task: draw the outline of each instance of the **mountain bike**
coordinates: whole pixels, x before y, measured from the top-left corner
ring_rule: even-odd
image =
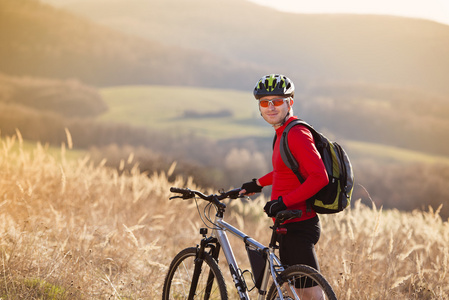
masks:
[[[171,263],[164,281],[162,300],[183,299],[228,299],[228,292],[225,280],[218,263],[219,254],[222,250],[227,263],[235,286],[238,299],[249,299],[249,290],[243,274],[250,270],[241,271],[234,255],[226,233],[228,232],[242,240],[247,252],[252,271],[253,288],[258,288],[258,300],[293,299],[337,299],[332,287],[318,271],[311,267],[304,265],[283,266],[275,252],[278,248],[277,241],[277,234],[286,234],[286,229],[281,224],[290,219],[300,217],[302,213],[300,210],[289,210],[281,211],[276,215],[269,246],[265,246],[238,229],[223,220],[227,205],[221,201],[227,198],[231,199],[244,198],[239,193],[241,189],[234,189],[226,192],[222,191],[217,194],[206,195],[195,190],[177,188],[171,187],[170,192],[180,194],[169,198],[195,199],[199,198],[208,202],[205,207],[201,217],[207,228],[201,228],[200,233],[202,237],[200,244],[195,247],[186,248],[177,254]],[[212,221],[211,214],[212,210],[216,212],[215,216]],[[212,229],[212,234],[208,236],[208,229]],[[269,281],[271,285],[267,292]],[[310,297],[312,290],[314,297]]]

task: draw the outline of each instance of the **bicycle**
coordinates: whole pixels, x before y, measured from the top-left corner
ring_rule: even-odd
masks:
[[[244,198],[239,193],[241,189],[235,189],[217,194],[206,195],[195,190],[177,188],[171,187],[170,192],[180,194],[169,199],[179,198],[183,199],[200,198],[208,202],[203,213],[210,225],[201,217],[206,226],[212,229],[212,234],[208,236],[208,228],[201,228],[200,233],[202,237],[200,244],[195,247],[186,248],[178,253],[171,263],[164,281],[162,300],[181,299],[228,299],[228,292],[225,280],[218,263],[219,252],[223,250],[239,299],[249,299],[249,291],[243,273],[239,268],[226,233],[229,232],[244,242],[250,262],[254,287],[258,289],[258,300],[293,299],[313,299],[304,295],[313,287],[316,292],[318,286],[321,290],[319,299],[337,299],[332,287],[318,271],[311,267],[304,265],[283,266],[274,251],[278,248],[276,241],[277,234],[283,234],[287,230],[280,225],[290,219],[300,217],[302,213],[300,210],[287,210],[279,212],[276,216],[269,246],[265,246],[238,229],[223,220],[226,204],[221,201],[227,198],[231,199]],[[210,214],[213,206],[216,212],[215,218],[211,221]],[[270,288],[267,292],[269,280],[273,281]]]

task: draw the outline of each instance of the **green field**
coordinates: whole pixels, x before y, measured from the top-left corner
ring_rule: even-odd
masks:
[[[182,87],[152,86],[123,86],[102,89],[101,94],[109,107],[109,111],[101,116],[100,120],[111,122],[120,122],[176,134],[192,134],[218,140],[223,139],[247,137],[273,137],[273,129],[263,121],[259,114],[258,109],[252,94],[239,91],[212,89],[205,89]],[[425,153],[398,148],[385,145],[356,141],[341,141],[342,145],[346,148],[351,158],[360,159],[375,159],[381,162],[400,162],[404,163],[413,162],[431,163],[438,162],[449,163],[449,157],[430,155]],[[223,117],[212,117],[190,118],[183,117],[186,111],[193,111],[199,114],[215,113],[222,110],[227,110],[231,112],[231,116]]]
[[[255,100],[251,93],[228,90],[202,89],[183,87],[151,86],[126,86],[101,89],[101,93],[110,109],[107,113],[101,116],[100,120],[127,123],[148,128],[166,131],[172,133],[190,133],[215,139],[223,139],[248,136],[270,136],[274,133],[271,128],[261,120]],[[207,117],[206,114],[215,114],[223,110],[228,111],[230,115],[222,117]],[[203,117],[188,118],[184,116],[188,111],[196,113]]]

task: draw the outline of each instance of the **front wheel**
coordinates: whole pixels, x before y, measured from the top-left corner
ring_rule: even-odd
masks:
[[[186,248],[176,255],[171,264],[164,282],[163,293],[162,300],[184,299],[188,299],[192,284],[192,280],[194,275],[195,265],[198,248]],[[204,259],[202,262],[197,284],[194,292],[193,299],[221,299],[226,300],[228,297],[225,282],[221,271],[216,261],[206,252]]]
[[[289,267],[280,274],[282,280],[281,291],[284,299],[312,299],[317,300],[321,299],[325,300],[329,299],[336,300],[337,298],[332,288],[325,278],[314,268],[304,265],[294,265]],[[267,300],[273,300],[280,299],[276,285],[273,283],[268,293]]]

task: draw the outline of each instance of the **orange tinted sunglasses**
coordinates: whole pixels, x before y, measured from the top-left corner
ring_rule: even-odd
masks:
[[[262,107],[268,107],[271,103],[274,106],[281,106],[284,102],[285,101],[289,99],[287,98],[274,98],[276,99],[266,100],[259,100],[259,105]]]

